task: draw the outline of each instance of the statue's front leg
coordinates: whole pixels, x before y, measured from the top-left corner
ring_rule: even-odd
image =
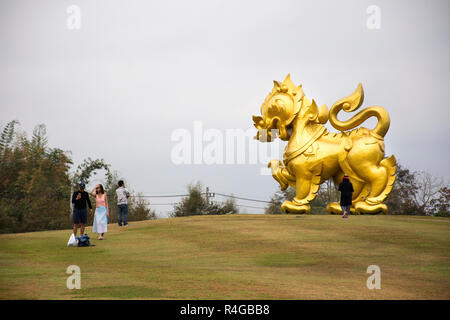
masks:
[[[310,203],[309,205],[310,200],[308,200],[308,195],[310,194],[311,184],[311,179],[298,178],[296,182],[296,195],[293,201],[285,201],[281,206],[282,211],[286,213],[310,213]]]
[[[300,163],[295,167],[299,170],[295,174],[296,178],[295,185],[296,193],[293,201],[285,201],[281,206],[281,210],[286,213],[309,213],[311,209],[310,203],[316,196],[320,183],[320,177],[322,173],[322,163],[320,162],[309,167],[309,170],[304,171],[305,163]]]
[[[320,177],[322,170],[322,163],[318,163],[312,166],[308,172],[300,172],[296,173],[296,195],[293,201],[286,201],[282,204],[281,208],[283,212],[288,213],[310,213],[310,202],[314,199],[319,188],[320,181]]]

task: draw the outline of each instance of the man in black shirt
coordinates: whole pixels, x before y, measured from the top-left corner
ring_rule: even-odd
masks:
[[[341,196],[340,203],[343,213],[343,218],[348,218],[348,213],[350,213],[350,208],[352,204],[352,195],[354,191],[353,187],[347,175],[344,175],[343,180],[340,184],[338,189],[341,193]]]
[[[73,221],[74,223],[73,232],[76,238],[77,234],[77,228],[80,224],[80,235],[84,234],[85,225],[87,221],[87,212],[86,203],[88,206],[92,215],[92,206],[89,197],[88,192],[84,191],[85,185],[82,181],[79,185],[79,191],[75,191],[72,196],[72,204],[74,205],[73,212]]]

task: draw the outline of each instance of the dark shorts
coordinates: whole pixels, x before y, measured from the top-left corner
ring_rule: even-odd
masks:
[[[81,209],[74,208],[73,213],[73,220],[74,224],[78,224],[81,223],[86,224],[87,220],[87,208]]]

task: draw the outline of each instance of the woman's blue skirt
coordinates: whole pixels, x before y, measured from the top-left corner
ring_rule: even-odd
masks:
[[[104,207],[97,207],[95,212],[93,228],[93,232],[99,234],[107,232],[107,211],[106,206],[102,206]]]

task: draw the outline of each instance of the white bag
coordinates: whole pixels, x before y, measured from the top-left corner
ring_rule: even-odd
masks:
[[[73,233],[72,233],[67,244],[67,246],[78,246],[78,242]]]

